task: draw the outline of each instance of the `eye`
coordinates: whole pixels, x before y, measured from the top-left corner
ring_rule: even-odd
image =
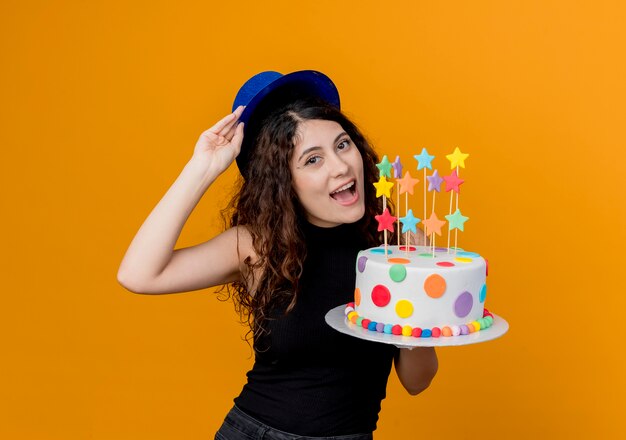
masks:
[[[337,149],[342,150],[344,150],[350,147],[351,141],[350,139],[342,139],[337,146]]]
[[[306,160],[304,164],[305,166],[310,165],[312,165],[318,163],[321,159],[321,157],[316,155],[308,158]]]

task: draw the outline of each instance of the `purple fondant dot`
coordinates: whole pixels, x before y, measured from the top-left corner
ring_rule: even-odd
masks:
[[[376,325],[376,331],[380,333],[382,333],[384,330],[385,324],[383,323],[378,322]]]
[[[460,331],[462,335],[466,335],[469,334],[469,330],[467,326],[468,325],[461,325],[460,327]]]
[[[459,295],[455,301],[454,306],[454,312],[457,317],[463,317],[467,316],[470,312],[472,308],[473,304],[473,300],[472,296],[469,292],[465,291]]]
[[[366,263],[368,259],[366,256],[361,256],[358,260],[358,268],[359,272],[363,273],[365,269]]]
[[[447,252],[448,250],[448,248],[440,247],[436,247],[435,250],[439,252]]]

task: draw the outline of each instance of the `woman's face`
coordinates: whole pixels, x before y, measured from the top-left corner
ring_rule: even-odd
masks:
[[[347,223],[354,223],[362,218],[365,211],[363,161],[359,151],[341,125],[333,121],[321,120],[307,120],[300,124],[290,165],[294,189],[306,213],[309,222],[319,227],[332,227]]]

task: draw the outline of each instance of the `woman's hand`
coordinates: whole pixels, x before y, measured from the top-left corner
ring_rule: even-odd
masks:
[[[235,159],[239,153],[243,138],[243,123],[238,123],[239,118],[245,107],[240,105],[234,112],[224,117],[212,127],[201,134],[195,146],[192,161],[202,164],[209,171],[216,176],[222,173]]]

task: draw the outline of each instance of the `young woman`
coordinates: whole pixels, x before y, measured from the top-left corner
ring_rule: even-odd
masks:
[[[372,439],[392,364],[406,390],[414,396],[428,387],[437,370],[437,358],[433,348],[400,349],[343,335],[326,325],[323,318],[330,309],[353,300],[356,252],[381,243],[374,216],[381,211],[372,183],[378,180],[377,156],[357,127],[340,112],[338,92],[329,77],[314,71],[302,71],[284,75],[268,71],[254,76],[239,90],[232,112],[200,136],[191,160],[136,234],[119,268],[118,281],[132,292],[153,294],[174,293],[225,285],[249,323],[255,351],[255,364],[247,375],[248,379],[215,439],[281,439],[324,438],[360,440]],[[231,227],[212,239],[188,248],[173,250],[184,223],[208,187],[236,159],[244,181],[232,204]]]

